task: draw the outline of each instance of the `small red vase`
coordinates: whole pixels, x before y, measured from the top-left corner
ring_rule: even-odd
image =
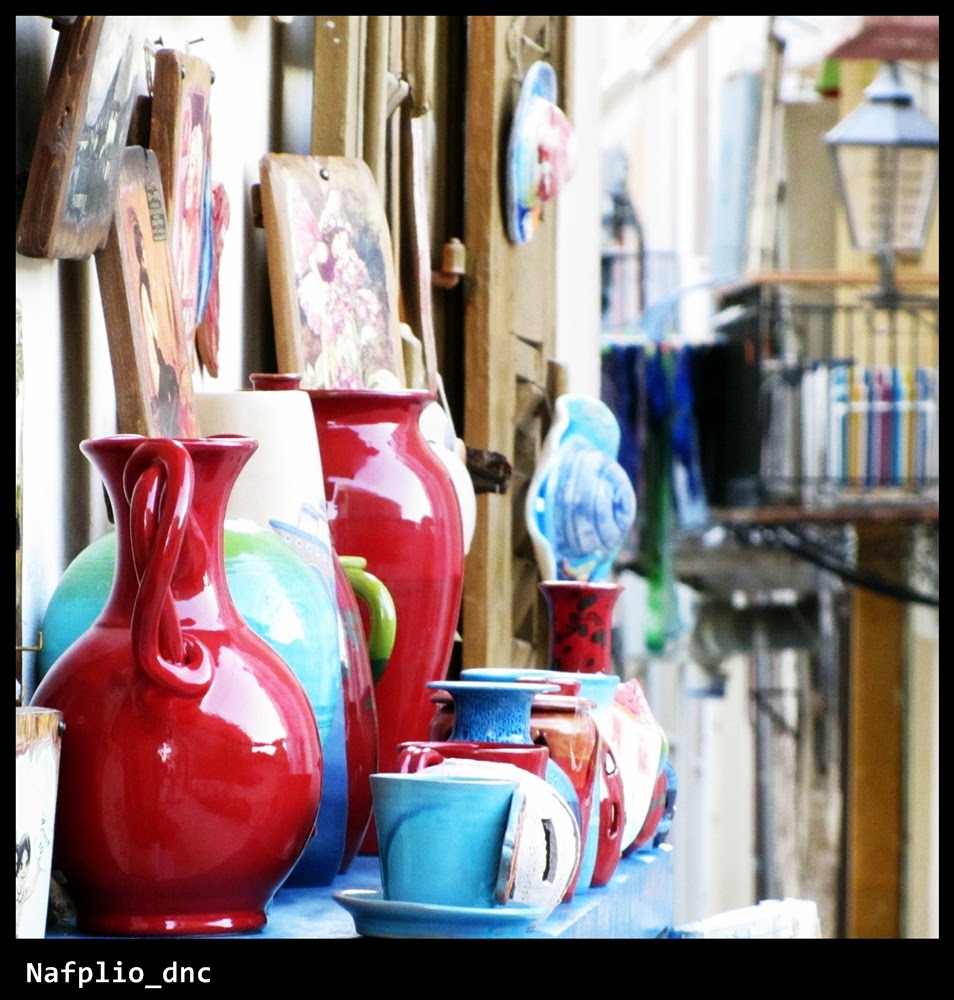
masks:
[[[573,581],[544,581],[538,585],[547,603],[550,618],[549,635],[549,669],[571,672],[610,674],[614,672],[611,651],[613,611],[623,587],[616,584]]]
[[[251,438],[231,437],[179,441],[123,435],[82,442],[81,449],[103,477],[115,515],[117,543],[115,576],[107,603],[96,620],[59,658],[34,693],[33,703],[61,710],[69,735],[62,753],[54,854],[77,908],[79,930],[102,934],[208,934],[255,930],[266,923],[265,907],[294,866],[315,829],[322,784],[322,758],[316,718],[304,688],[284,660],[253,632],[234,606],[227,584],[223,551],[225,510],[231,487],[257,445]]]

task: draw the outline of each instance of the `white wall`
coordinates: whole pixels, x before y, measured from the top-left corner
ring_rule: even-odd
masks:
[[[598,398],[600,393],[599,338],[600,333],[601,159],[599,153],[600,123],[600,91],[593,83],[599,78],[602,65],[601,17],[573,17],[572,43],[574,66],[566,99],[566,111],[576,133],[579,155],[573,178],[558,196],[556,205],[558,228],[556,264],[557,309],[555,358],[567,366],[569,392],[588,394]]]
[[[23,637],[30,646],[38,634],[49,598],[70,560],[107,527],[102,491],[77,448],[82,439],[116,432],[113,379],[94,263],[30,259],[16,254],[16,297],[21,300],[25,366],[24,409]],[[223,181],[231,203],[231,219],[221,263],[220,374],[217,380],[205,379],[206,387],[240,389],[250,370],[256,370],[272,348],[263,232],[252,227],[249,206],[249,187],[258,181],[258,162],[273,135],[272,55],[277,33],[287,29],[266,16],[152,16],[140,18],[142,36],[180,50],[191,40],[202,38],[191,50],[209,61],[216,76],[211,95],[213,179]],[[17,64],[17,171],[28,170],[57,35],[46,16],[16,16]],[[35,685],[33,655],[26,653],[23,666],[26,697]],[[285,111],[311,120],[310,100]],[[140,67],[139,93],[145,93],[145,74]]]

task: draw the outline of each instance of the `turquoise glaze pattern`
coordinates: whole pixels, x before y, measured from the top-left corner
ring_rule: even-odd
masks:
[[[457,741],[512,743],[533,743],[530,731],[530,715],[533,698],[542,691],[556,692],[558,687],[549,685],[504,683],[496,681],[437,681],[426,684],[429,689],[447,691],[454,700],[454,729],[450,739]]]
[[[534,668],[485,667],[481,668],[466,668],[461,671],[461,679],[471,681],[485,681],[496,680],[511,682],[539,675],[541,679],[566,680],[578,680],[580,684],[579,696],[596,702],[594,717],[599,722],[600,714],[611,711],[616,689],[622,681],[617,675],[562,671]]]
[[[631,482],[617,460],[620,438],[619,424],[611,410],[599,400],[582,394],[565,394],[556,399],[554,421],[546,438],[527,496],[525,515],[543,580],[576,580],[600,582],[608,579],[615,559],[636,517],[636,498]]]

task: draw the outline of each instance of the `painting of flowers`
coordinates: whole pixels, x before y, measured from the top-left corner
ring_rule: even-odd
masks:
[[[366,164],[349,158],[269,154],[261,160],[262,204],[275,323],[278,366],[281,370],[298,372],[302,377],[302,388],[404,388],[405,382],[397,318],[396,284],[391,242],[383,207]]]

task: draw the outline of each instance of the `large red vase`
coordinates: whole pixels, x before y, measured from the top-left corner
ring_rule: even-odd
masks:
[[[62,654],[36,690],[32,703],[61,710],[70,736],[63,746],[57,811],[55,856],[77,908],[79,930],[104,934],[211,934],[253,930],[265,924],[267,904],[294,866],[315,829],[322,784],[322,754],[314,709],[290,666],[241,618],[228,591],[223,550],[225,509],[232,486],[257,444],[240,436],[183,441],[122,435],[82,442],[81,449],[101,475],[110,497],[117,527],[116,569],[108,601],[94,623]]]
[[[450,474],[423,437],[419,425],[421,412],[434,397],[425,391],[308,390],[315,417],[334,547],[338,553],[358,553],[367,560],[367,570],[381,581],[393,597],[397,621],[396,638],[388,666],[375,688],[381,762],[392,760],[399,742],[427,739],[432,709],[425,684],[446,678],[459,616],[463,582],[464,547],[460,507]],[[377,850],[373,818],[362,850],[371,854]]]

